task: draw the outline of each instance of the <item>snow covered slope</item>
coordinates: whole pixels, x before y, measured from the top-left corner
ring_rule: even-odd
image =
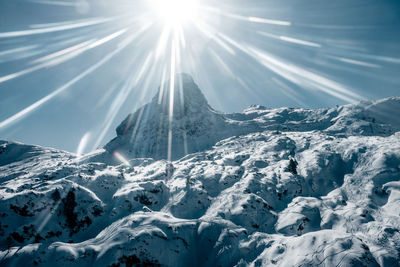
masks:
[[[174,105],[174,121],[169,125],[169,112],[164,103],[170,103],[169,96],[154,98],[152,102],[126,119],[117,129],[117,137],[106,145],[105,149],[81,158],[71,153],[6,141],[0,141],[0,266],[15,266],[237,266],[400,266],[400,98],[392,98],[329,109],[315,110],[282,108],[274,109],[254,106],[236,114],[222,114],[212,109],[190,77],[183,76],[183,96],[177,90],[175,102],[185,99],[182,106]],[[168,132],[156,133],[166,128],[177,132],[173,137],[172,163],[166,160],[168,152]],[[118,164],[113,155],[116,151],[129,160],[129,164]]]

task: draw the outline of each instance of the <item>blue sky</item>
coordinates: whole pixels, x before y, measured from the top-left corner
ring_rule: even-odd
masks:
[[[174,30],[163,44],[162,39],[165,23],[144,0],[92,1],[0,0],[0,138],[53,147],[75,152],[83,136],[89,137],[85,151],[89,151],[111,139],[115,134],[115,128],[128,114],[152,98],[162,80],[163,74],[171,72],[172,47],[179,56],[174,72],[184,71],[191,74],[213,107],[224,112],[239,111],[252,104],[261,104],[268,107],[329,107],[365,99],[376,99],[400,94],[400,1],[350,0],[328,1],[313,0],[259,1],[241,1],[229,0],[217,1],[197,0],[201,10],[194,21],[184,21],[181,26],[184,42],[173,45]]]

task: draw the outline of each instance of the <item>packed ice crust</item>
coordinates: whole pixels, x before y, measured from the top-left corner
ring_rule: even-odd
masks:
[[[400,266],[400,98],[396,97],[333,108],[316,110],[287,108],[271,109],[255,105],[240,113],[226,114],[213,110],[191,78],[183,76],[183,96],[176,93],[174,102],[184,100],[183,105],[174,109],[172,161],[167,160],[168,139],[156,132],[165,130],[162,123],[169,123],[169,93],[160,90],[151,103],[127,118],[117,129],[117,137],[101,149],[83,157],[67,152],[9,141],[0,141],[0,264],[6,266],[36,265],[41,266],[286,266]],[[124,156],[130,164],[121,163],[113,156],[116,151]],[[186,151],[183,146],[181,134],[186,133]],[[137,120],[142,121],[134,130]]]

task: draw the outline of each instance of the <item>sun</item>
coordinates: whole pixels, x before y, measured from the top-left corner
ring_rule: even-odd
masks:
[[[199,8],[197,0],[152,0],[152,7],[155,11],[157,16],[165,23],[171,26],[183,26],[188,23],[195,21],[198,14],[198,10]]]

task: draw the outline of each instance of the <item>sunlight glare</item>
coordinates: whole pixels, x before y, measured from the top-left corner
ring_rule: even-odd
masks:
[[[166,23],[173,26],[180,26],[190,21],[194,21],[196,19],[198,8],[198,4],[196,0],[152,0],[152,6],[156,12],[158,17],[160,18]]]

